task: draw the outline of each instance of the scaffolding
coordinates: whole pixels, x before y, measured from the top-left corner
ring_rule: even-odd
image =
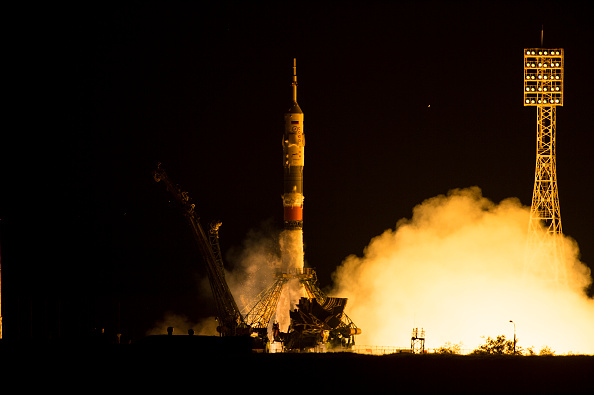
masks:
[[[413,328],[411,336],[411,352],[415,354],[421,354],[425,353],[425,332],[423,328],[419,329],[420,328]]]

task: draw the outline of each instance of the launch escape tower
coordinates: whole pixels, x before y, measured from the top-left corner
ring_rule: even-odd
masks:
[[[531,207],[529,224],[527,265],[528,269],[544,264],[549,265],[553,276],[552,281],[558,284],[565,283],[566,277],[563,256],[561,220],[556,171],[556,108],[563,105],[563,94],[564,52],[562,48],[547,49],[541,48],[526,48],[524,52],[524,106],[535,106],[537,110],[537,141],[535,179]],[[537,261],[534,252],[544,252],[550,248],[551,252],[545,262]],[[547,232],[542,232],[542,226]]]

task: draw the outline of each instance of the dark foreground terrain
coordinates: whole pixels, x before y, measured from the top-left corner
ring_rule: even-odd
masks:
[[[344,392],[368,393],[372,392],[535,393],[591,393],[594,374],[594,356],[467,356],[426,354],[422,355],[404,354],[373,356],[343,353],[307,354],[251,354],[240,347],[235,350],[205,347],[197,342],[185,342],[150,342],[127,345],[42,346],[0,347],[0,355],[6,367],[3,376],[10,378],[10,371],[14,370],[12,377],[21,377],[21,384],[28,388],[63,389],[70,393],[86,393],[90,391],[140,393],[221,393],[234,392],[279,394],[290,393],[326,394]]]

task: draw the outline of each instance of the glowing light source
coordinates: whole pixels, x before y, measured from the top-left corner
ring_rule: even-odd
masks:
[[[524,48],[524,73],[525,77],[524,88],[524,105],[533,105],[550,106],[563,105],[563,49]],[[550,81],[555,81],[554,85]]]

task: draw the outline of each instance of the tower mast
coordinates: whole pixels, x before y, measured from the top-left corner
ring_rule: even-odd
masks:
[[[541,48],[526,48],[524,52],[524,106],[535,106],[537,110],[537,140],[535,177],[529,221],[528,250],[526,265],[529,270],[539,270],[535,265],[548,264],[547,273],[552,273],[552,281],[558,284],[566,283],[566,274],[562,241],[562,230],[556,170],[556,110],[558,106],[563,106],[563,94],[564,52],[562,48],[547,49]],[[544,258],[535,258],[544,254]]]

